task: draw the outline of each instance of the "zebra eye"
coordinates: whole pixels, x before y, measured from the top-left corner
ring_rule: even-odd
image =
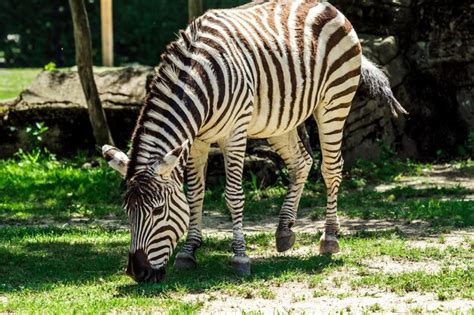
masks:
[[[163,205],[159,206],[158,206],[153,209],[152,213],[154,216],[158,216],[158,215],[162,214],[164,207]]]

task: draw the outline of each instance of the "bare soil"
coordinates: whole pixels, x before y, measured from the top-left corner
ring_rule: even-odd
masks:
[[[471,313],[474,308],[474,301],[463,299],[440,301],[435,294],[414,292],[402,296],[381,288],[352,288],[349,283],[358,274],[353,270],[345,270],[337,282],[332,276],[323,281],[324,290],[317,292],[307,284],[295,282],[286,283],[280,286],[268,285],[267,289],[274,293],[274,298],[265,299],[257,296],[237,297],[222,293],[189,295],[184,298],[191,301],[200,301],[204,303],[203,314],[241,314],[245,312],[258,311],[267,314],[304,313],[308,314],[363,313],[425,313],[429,312],[440,313],[458,312],[464,314]],[[357,218],[340,217],[342,233],[349,234],[359,231],[380,231],[397,228],[412,237],[411,246],[420,248],[435,247],[444,249],[450,246],[468,246],[474,239],[474,229],[470,228],[439,235],[426,235],[424,232],[428,226],[427,222],[419,221],[408,222],[384,220],[365,220]],[[460,171],[449,165],[438,165],[429,170],[424,170],[423,175],[415,177],[402,177],[394,183],[377,186],[377,191],[385,191],[399,186],[420,189],[435,187],[463,187],[474,190],[474,169]],[[416,262],[405,260],[394,260],[386,255],[375,260],[363,261],[370,271],[388,273],[394,273],[417,271],[439,272],[442,267],[438,261],[424,261]],[[218,213],[211,213],[204,217],[205,235],[231,235],[232,227],[229,217]],[[323,220],[314,221],[310,219],[308,209],[302,209],[294,229],[297,232],[313,232],[322,231],[324,224]],[[265,218],[259,222],[245,222],[245,233],[275,232],[279,218]],[[301,256],[317,252],[317,244],[293,249],[287,254]],[[469,200],[474,200],[474,196],[467,196]]]
[[[435,294],[414,292],[403,295],[394,294],[387,289],[374,287],[367,288],[351,287],[350,280],[358,277],[357,270],[346,269],[324,279],[322,288],[311,288],[307,283],[289,282],[279,285],[269,284],[264,288],[273,293],[271,297],[265,298],[251,294],[245,297],[219,292],[192,294],[176,297],[182,300],[203,303],[202,314],[241,314],[245,312],[258,311],[267,314],[305,313],[310,314],[361,313],[365,312],[374,313],[445,313],[456,312],[464,314],[472,313],[474,309],[474,301],[463,299],[440,301]],[[421,248],[436,247],[444,250],[449,246],[470,246],[474,240],[474,228],[453,231],[444,234],[430,235],[425,233],[428,223],[420,221],[366,220],[341,216],[340,221],[343,234],[350,234],[360,231],[380,231],[397,229],[409,236],[411,246]],[[425,170],[422,176],[399,178],[396,182],[375,187],[377,191],[384,191],[398,187],[412,187],[416,189],[423,189],[433,187],[463,187],[474,190],[474,168],[460,171],[449,165],[438,165],[429,170]],[[439,272],[443,266],[438,261],[424,261],[416,262],[405,260],[395,260],[388,256],[382,256],[375,259],[360,262],[370,271],[395,274],[403,272],[420,271]],[[204,235],[216,237],[230,237],[232,233],[232,224],[229,216],[213,211],[204,215]],[[310,217],[310,209],[302,209],[293,230],[298,233],[323,231],[324,220],[313,221]],[[257,221],[244,221],[245,233],[275,232],[278,222],[278,216]],[[70,225],[95,224],[117,228],[128,229],[127,224],[116,219],[91,221],[78,218],[70,221]],[[318,254],[318,243],[307,246],[298,246],[283,255],[301,256]],[[264,258],[280,255],[276,251],[266,253],[252,259]],[[44,222],[50,226],[55,222]],[[466,198],[474,200],[474,195]]]

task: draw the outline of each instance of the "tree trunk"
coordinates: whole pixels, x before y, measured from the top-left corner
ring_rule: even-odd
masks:
[[[199,16],[203,13],[203,7],[202,0],[188,0],[188,16],[189,22],[190,22]]]
[[[83,0],[69,0],[73,22],[76,60],[78,68],[78,72],[87,103],[89,115],[89,119],[92,126],[95,139],[97,145],[101,146],[105,144],[109,144],[113,145],[113,140],[108,125],[104,110],[103,110],[96,85],[94,80],[92,64],[92,46],[90,30],[88,18],[85,5]]]

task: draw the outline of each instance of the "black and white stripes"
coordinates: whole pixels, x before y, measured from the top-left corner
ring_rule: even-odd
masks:
[[[321,252],[336,252],[339,226],[337,216],[337,195],[341,179],[342,162],[341,147],[343,127],[361,76],[362,59],[360,42],[349,21],[331,5],[313,0],[274,0],[227,10],[212,10],[192,23],[168,49],[165,53],[137,124],[126,175],[128,189],[125,200],[132,226],[132,240],[131,253],[142,250],[150,268],[159,269],[165,265],[178,239],[189,226],[188,239],[179,258],[194,260],[194,252],[201,244],[201,224],[207,154],[211,143],[218,142],[225,157],[226,181],[225,197],[233,219],[235,261],[239,264],[248,263],[242,229],[242,217],[244,202],[242,187],[242,173],[247,138],[266,138],[287,164],[290,176],[290,186],[281,211],[277,239],[277,250],[285,250],[293,246],[294,236],[291,227],[295,221],[298,204],[312,162],[295,129],[312,115],[317,120],[323,157],[322,172],[328,191],[326,231],[322,238]],[[385,77],[378,72],[369,77],[373,91],[387,99],[394,100]],[[187,203],[182,188],[184,172],[187,172],[188,185]],[[365,67],[367,74],[374,73],[374,69]]]

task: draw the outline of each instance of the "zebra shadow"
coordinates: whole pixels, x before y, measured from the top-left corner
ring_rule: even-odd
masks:
[[[325,269],[342,266],[345,262],[341,259],[329,256],[310,255],[304,256],[290,256],[293,254],[278,254],[269,256],[256,253],[252,248],[259,243],[268,241],[268,236],[263,234],[248,238],[249,254],[252,259],[252,272],[251,276],[241,278],[235,275],[230,263],[231,253],[229,239],[205,239],[204,243],[197,256],[198,268],[187,271],[176,271],[172,269],[173,259],[169,264],[165,280],[157,284],[127,284],[118,288],[118,294],[125,296],[150,297],[165,294],[180,293],[197,294],[215,290],[219,290],[248,284],[252,287],[260,287],[266,281],[290,281],[297,280],[300,275],[318,277]]]
[[[23,227],[9,226],[11,227],[0,227],[0,293],[27,290],[34,292],[48,290],[57,284],[68,285],[78,285],[99,279],[108,279],[122,273],[126,260],[127,245],[124,240],[116,239],[103,244],[95,243],[91,240],[87,241],[80,238],[88,233],[93,236],[94,230],[52,227]],[[106,232],[96,232],[99,236]]]

